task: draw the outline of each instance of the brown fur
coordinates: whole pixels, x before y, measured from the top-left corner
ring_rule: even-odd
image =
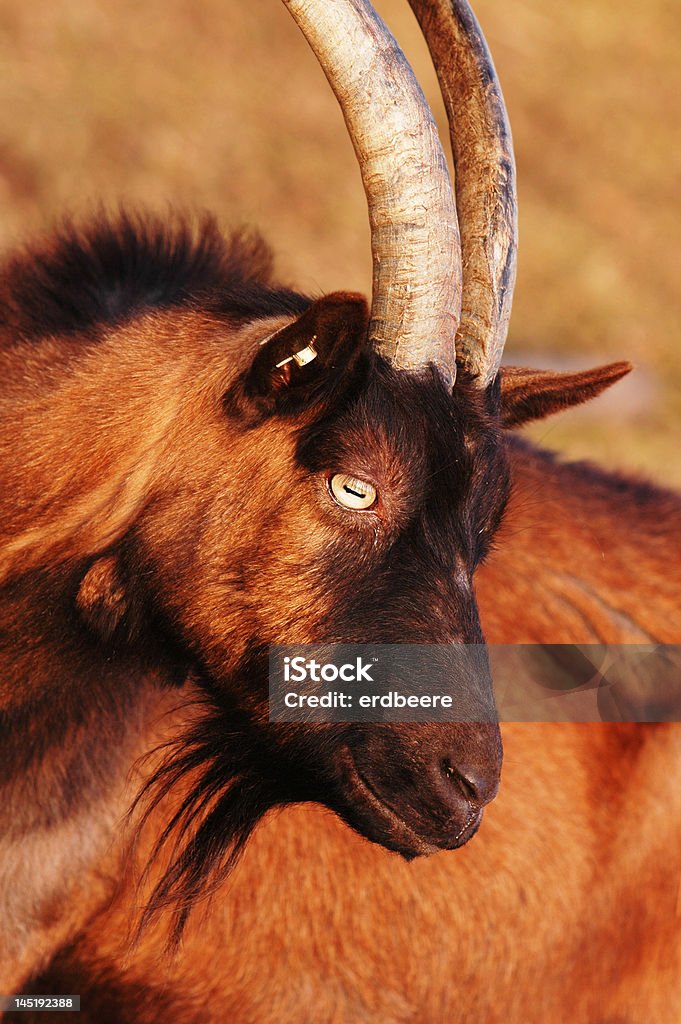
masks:
[[[2,794],[8,825],[0,845],[2,915],[12,923],[0,939],[0,982],[8,990],[49,951],[57,903],[99,861],[136,790],[129,769],[148,748],[149,725],[182,697],[171,690],[195,678],[209,707],[157,783],[203,769],[177,824],[201,820],[198,836],[187,839],[156,892],[157,907],[175,899],[180,930],[186,916],[180,902],[207,885],[211,872],[225,872],[260,817],[272,806],[302,799],[322,799],[377,839],[410,854],[457,840],[472,812],[466,795],[439,768],[436,758],[421,764],[408,728],[380,734],[408,772],[431,771],[432,795],[421,810],[412,798],[415,825],[371,808],[348,764],[350,731],[267,728],[265,649],[270,642],[367,638],[367,607],[357,607],[357,581],[379,577],[386,597],[374,586],[372,635],[479,640],[480,630],[469,578],[502,513],[507,477],[496,424],[486,396],[462,382],[455,402],[433,373],[420,380],[401,377],[367,350],[365,299],[340,293],[314,303],[269,284],[260,248],[223,240],[206,224],[198,231],[123,218],[63,234],[8,262],[0,276],[0,360],[4,385],[0,407],[0,459],[3,481],[0,557]],[[501,756],[497,731],[456,725],[435,734],[431,726],[417,730],[443,744],[441,760],[463,756],[490,779],[476,796],[481,806],[495,790]],[[362,519],[339,510],[327,490],[329,469],[351,459],[375,478],[383,495],[375,510]],[[387,563],[402,547],[404,565],[432,566],[431,615],[399,592],[402,570]],[[422,500],[437,478],[428,459],[439,443],[444,463],[456,458],[459,472],[438,489],[446,518]],[[318,356],[308,369],[281,373],[276,364],[314,339]],[[484,477],[498,481],[498,493],[481,505],[476,495]],[[439,408],[443,421],[434,429],[432,409]],[[54,855],[44,864],[46,843]]]
[[[571,1020],[677,1021],[680,1010],[678,982],[679,795],[673,777],[681,752],[676,726],[507,726],[504,788],[475,843],[410,865],[349,830],[338,818],[307,805],[271,814],[250,840],[241,862],[213,902],[188,918],[180,954],[164,957],[171,919],[157,916],[132,949],[128,942],[140,908],[139,871],[124,872],[137,819],[116,830],[145,777],[175,783],[153,810],[135,852],[140,869],[174,814],[190,836],[178,876],[172,841],[159,847],[145,884],[159,908],[179,895],[193,899],[207,878],[194,864],[191,836],[208,810],[205,844],[225,855],[212,811],[249,792],[256,808],[235,840],[237,853],[268,805],[321,799],[373,839],[400,849],[401,838],[356,823],[329,761],[336,734],[285,736],[259,754],[266,763],[283,749],[304,782],[273,797],[271,786],[293,784],[285,772],[259,791],[250,764],[226,793],[220,771],[247,735],[264,733],[265,703],[257,690],[259,645],[331,635],[451,642],[481,637],[470,582],[475,565],[478,602],[488,641],[500,643],[679,642],[679,497],[585,467],[565,467],[517,441],[500,441],[497,417],[516,423],[596,393],[624,371],[610,368],[571,377],[562,388],[544,375],[514,376],[485,396],[461,379],[451,400],[433,377],[417,381],[395,374],[362,349],[367,309],[355,295],[339,295],[315,304],[266,283],[237,245],[234,256],[209,232],[196,241],[155,233],[131,238],[126,221],[80,246],[75,236],[8,265],[4,278],[0,458],[5,482],[0,548],[4,671],[0,684],[6,833],[0,841],[3,916],[1,989],[39,986],[82,991],[90,1020],[268,1021],[562,1021],[568,1004]],[[384,499],[373,518],[340,527],[314,480],[350,453],[378,480]],[[186,701],[207,692],[223,716],[210,720],[208,753],[163,776],[150,750],[207,719]],[[309,371],[274,372],[279,355],[309,341],[316,334],[320,355]],[[217,733],[236,703],[249,720],[244,734]],[[501,529],[509,457],[515,488]],[[473,736],[459,731],[452,742],[469,757]],[[396,760],[408,746],[409,728],[394,736]],[[399,587],[387,572],[390,560],[405,567]],[[346,573],[350,558],[373,590]],[[418,735],[421,748],[439,742],[436,731]],[[260,342],[273,335],[264,365]],[[30,979],[53,958],[45,977]]]
[[[164,954],[165,928],[150,929],[136,949],[128,948],[135,895],[134,883],[57,960],[41,985],[85,992],[92,1021],[158,1021],[169,1011],[177,1021],[305,1022],[429,1022],[471,1021],[560,1024],[564,1021],[676,1024],[681,1008],[679,927],[681,923],[681,734],[677,725],[505,725],[506,757],[502,790],[477,838],[464,849],[407,864],[357,837],[323,809],[299,806],[269,818],[256,833],[228,885],[190,922],[180,951],[170,959]],[[581,467],[564,466],[513,442],[514,497],[494,554],[478,574],[478,593],[488,639],[512,643],[518,631],[517,607],[523,607],[524,641],[553,643],[630,642],[653,636],[661,642],[679,642],[681,613],[672,595],[679,580],[668,579],[664,541],[677,544],[678,503],[671,495],[601,474],[589,485]],[[614,532],[612,518],[619,494],[639,494],[635,524],[657,534],[649,546],[634,538],[630,520]],[[633,583],[640,559],[645,564],[645,609],[634,607]],[[593,520],[578,531],[573,528],[588,498]],[[519,564],[528,567],[528,591],[516,583]],[[572,544],[556,544],[562,530],[573,532]],[[660,523],[655,510],[667,506],[669,517]],[[633,587],[615,584],[627,571]],[[498,601],[508,585],[513,599]],[[541,512],[553,509],[550,526]]]

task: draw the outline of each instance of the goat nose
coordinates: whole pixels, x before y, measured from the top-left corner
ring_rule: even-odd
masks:
[[[499,787],[499,772],[495,770],[486,773],[468,766],[454,766],[448,759],[444,759],[440,766],[442,773],[449,784],[464,800],[481,807],[492,801],[497,794]]]

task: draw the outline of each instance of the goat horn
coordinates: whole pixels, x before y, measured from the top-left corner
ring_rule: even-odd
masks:
[[[397,367],[413,370],[434,362],[447,381],[454,382],[456,367],[455,340],[461,309],[461,262],[456,207],[446,164],[432,115],[408,62],[390,33],[369,2],[362,0],[283,0],[317,57],[339,101],[359,161],[369,208],[373,258],[373,289],[370,334],[379,350]]]
[[[466,0],[409,0],[433,58],[449,122],[455,169],[455,188],[461,235],[463,274],[462,314],[455,344],[459,363],[476,376],[480,386],[486,386],[497,374],[508,328],[516,269],[517,233],[517,203],[512,138],[500,85],[481,29]]]

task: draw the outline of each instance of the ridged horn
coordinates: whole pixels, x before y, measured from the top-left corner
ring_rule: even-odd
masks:
[[[317,57],[340,104],[358,158],[369,209],[373,259],[373,279],[371,335],[379,350],[396,366],[415,371],[430,362],[435,363],[447,381],[454,382],[456,369],[455,339],[459,323],[462,285],[459,234],[454,196],[433,117],[405,56],[372,6],[363,0],[283,0]]]
[[[466,0],[409,0],[431,53],[448,116],[455,168],[455,193],[461,237],[463,276],[462,312],[455,345],[459,363],[476,376],[481,387],[487,385],[497,374],[508,329],[516,269],[517,233],[517,203],[514,159],[511,134],[501,89],[482,31]]]

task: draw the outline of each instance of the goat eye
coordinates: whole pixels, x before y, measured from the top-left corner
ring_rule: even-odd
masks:
[[[371,508],[377,500],[377,491],[370,483],[346,474],[335,474],[329,478],[329,488],[334,499],[343,507],[354,510],[365,510]]]

